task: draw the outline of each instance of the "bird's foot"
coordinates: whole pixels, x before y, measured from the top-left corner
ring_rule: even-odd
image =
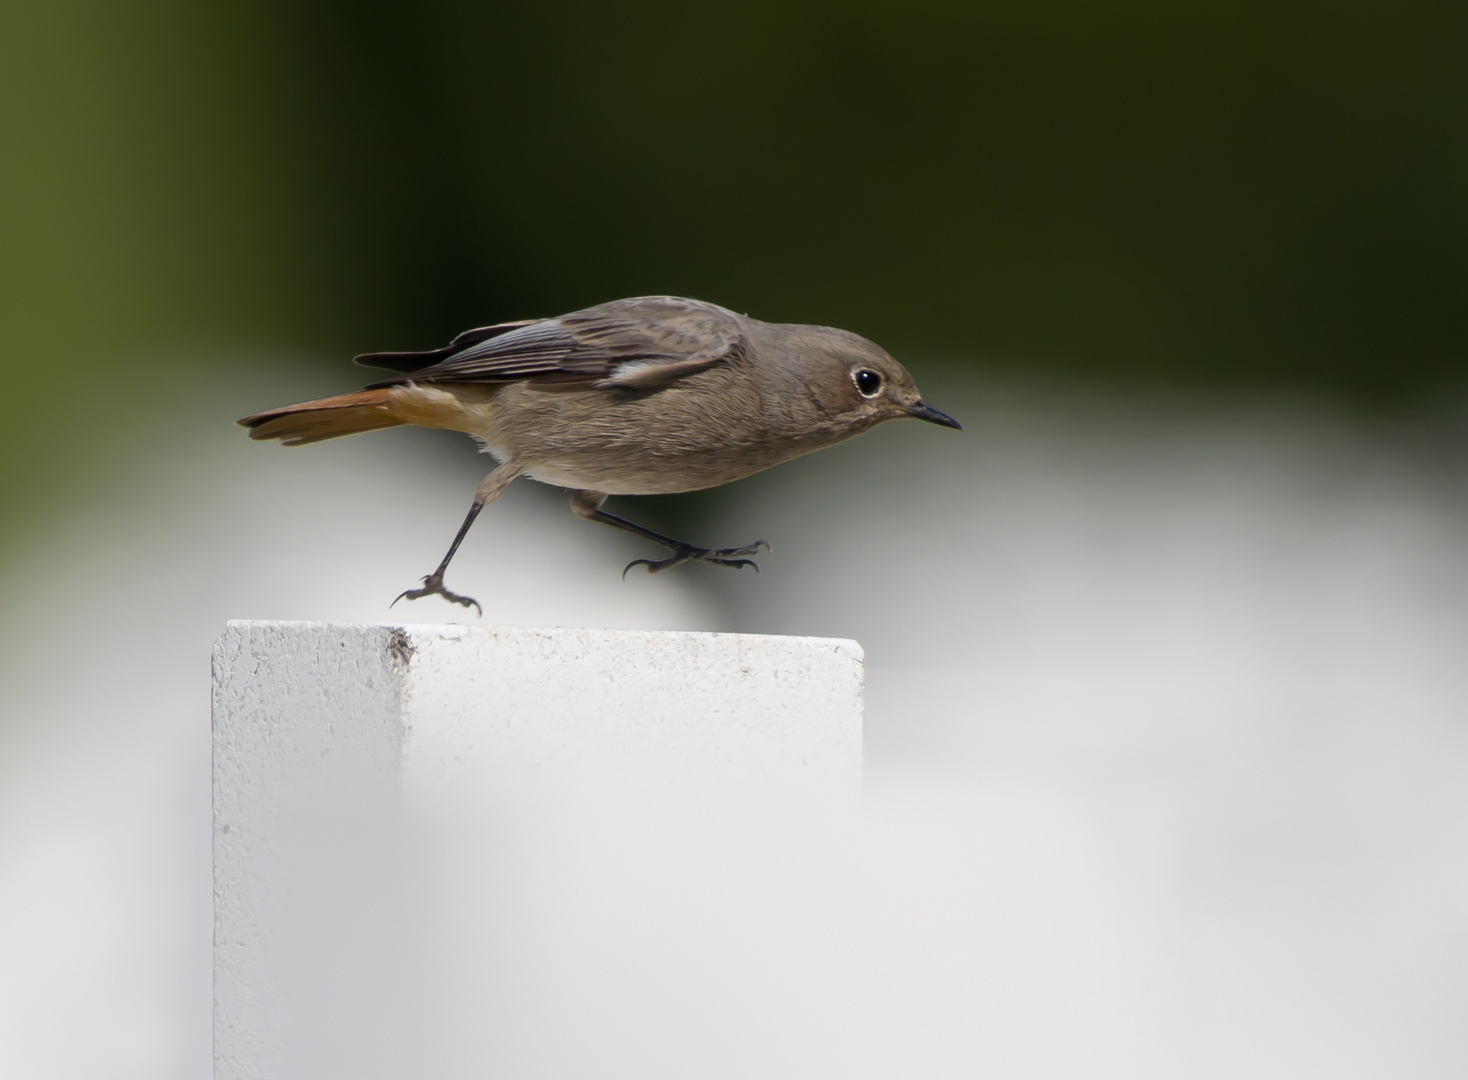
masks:
[[[725,549],[703,549],[684,544],[679,544],[671,548],[673,554],[661,560],[641,559],[634,560],[624,568],[623,577],[634,567],[645,566],[649,573],[656,573],[689,562],[699,562],[707,564],[737,568],[748,566],[758,571],[759,567],[749,556],[757,555],[761,550],[773,550],[768,542],[761,540],[745,547]]]
[[[404,591],[393,602],[392,606],[402,599],[416,600],[431,595],[437,595],[451,602],[462,606],[475,608],[477,613],[482,617],[482,609],[477,601],[470,597],[460,595],[447,590],[444,586],[441,573],[436,573],[423,578],[423,587]]]

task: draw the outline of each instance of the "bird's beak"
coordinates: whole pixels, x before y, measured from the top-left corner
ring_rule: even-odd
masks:
[[[961,425],[951,417],[937,410],[927,406],[920,401],[914,405],[907,407],[906,411],[909,416],[932,423],[962,431]]]

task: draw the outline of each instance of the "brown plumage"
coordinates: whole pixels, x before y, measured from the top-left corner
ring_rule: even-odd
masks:
[[[290,446],[401,424],[463,431],[475,437],[502,464],[481,486],[466,520],[443,562],[409,598],[435,594],[460,603],[474,603],[442,588],[442,573],[478,511],[519,475],[573,489],[576,513],[663,544],[674,553],[662,561],[637,560],[654,572],[689,561],[746,566],[761,544],[735,549],[697,549],[609,515],[599,508],[609,494],[660,494],[717,486],[846,439],[890,418],[913,417],[957,428],[956,422],[925,405],[905,368],[873,343],[850,332],[824,327],[764,323],[711,304],[670,297],[646,297],[612,302],[552,319],[500,324],[467,332],[443,349],[420,353],[382,353],[359,356],[357,362],[401,372],[358,392],[263,412],[239,420],[255,439],[278,439]]]

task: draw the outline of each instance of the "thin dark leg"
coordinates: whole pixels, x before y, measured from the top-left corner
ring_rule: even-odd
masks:
[[[443,575],[475,520],[484,506],[498,496],[519,474],[519,470],[506,463],[487,476],[476,491],[474,500],[447,552],[434,572],[423,579],[423,587],[405,591],[393,601],[393,605],[405,598],[412,600],[435,594],[451,602],[467,607],[473,606],[482,617],[482,609],[477,601],[472,598],[451,592],[444,587]]]
[[[740,548],[720,549],[703,549],[664,535],[600,509],[606,496],[593,492],[577,491],[571,501],[573,511],[587,520],[597,522],[637,536],[667,548],[674,554],[664,560],[636,559],[624,568],[623,577],[635,566],[645,565],[651,574],[690,562],[696,562],[738,568],[746,566],[753,567],[758,573],[758,565],[748,557],[758,554],[762,550],[771,550],[771,545],[762,540]]]
[[[423,579],[424,584],[421,588],[406,590],[395,599],[392,606],[402,599],[417,599],[430,595],[438,595],[454,603],[467,607],[473,606],[482,617],[482,609],[477,601],[470,597],[460,595],[447,590],[443,584],[443,576],[449,564],[484,504],[476,501],[472,505],[450,547],[435,571]]]

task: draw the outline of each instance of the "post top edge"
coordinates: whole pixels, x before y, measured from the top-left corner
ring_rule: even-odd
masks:
[[[804,647],[829,647],[848,656],[859,663],[864,663],[864,648],[854,639],[797,635],[758,634],[706,631],[584,627],[537,627],[485,625],[453,623],[354,622],[312,620],[229,619],[225,625],[225,633],[259,629],[292,630],[307,634],[312,631],[333,635],[374,631],[398,631],[417,641],[501,636],[626,638],[631,637],[678,639],[747,641],[800,643]]]

